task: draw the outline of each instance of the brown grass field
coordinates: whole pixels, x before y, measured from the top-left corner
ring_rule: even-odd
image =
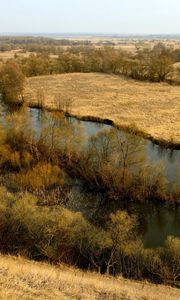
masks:
[[[17,50],[19,49],[15,50],[1,52],[0,50],[0,61],[6,62],[7,60],[14,59],[15,55],[16,55],[21,58],[27,57],[32,53],[28,52],[24,52],[20,50],[22,49]]]
[[[118,76],[95,73],[74,73],[72,74],[67,74],[43,76],[28,78],[26,84],[24,96],[27,103],[33,105],[37,105],[39,98],[43,99],[43,105],[54,109],[58,107],[56,98],[59,98],[61,103],[72,101],[71,113],[76,116],[85,117],[89,116],[104,119],[110,119],[116,124],[122,126],[135,126],[140,130],[158,140],[170,141],[171,139],[175,143],[180,144],[180,86],[171,86],[165,83],[156,83],[142,82],[123,78]]]
[[[95,273],[85,272],[64,266],[55,267],[44,263],[29,261],[20,257],[0,256],[0,300],[54,300],[106,300],[176,300],[180,299],[180,290],[172,287],[161,285],[155,285],[145,282],[137,282],[124,279],[120,277],[116,278],[99,275]]]

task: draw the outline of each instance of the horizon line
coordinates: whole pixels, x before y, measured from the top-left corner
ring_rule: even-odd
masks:
[[[116,33],[97,32],[45,32],[47,31],[41,32],[15,32],[9,31],[11,32],[6,32],[2,31],[4,32],[0,32],[0,36],[1,34],[6,35],[32,35],[30,34],[37,35],[43,34],[48,35],[46,34],[55,35],[83,35],[85,36],[90,35],[94,35],[111,36],[161,36],[159,35],[166,36],[180,36],[180,32],[178,33]]]

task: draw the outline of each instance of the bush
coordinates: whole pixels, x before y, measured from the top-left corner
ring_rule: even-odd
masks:
[[[8,101],[13,101],[22,100],[23,91],[24,83],[24,76],[18,64],[17,64],[13,61],[9,61],[5,64],[4,64],[0,71],[0,91],[4,98]]]
[[[113,274],[122,274],[126,277],[130,278],[139,279],[146,278],[156,282],[174,283],[179,280],[180,264],[180,238],[169,237],[164,248],[156,249],[144,249],[142,242],[137,238],[136,233],[137,222],[133,216],[129,216],[126,211],[119,211],[115,214],[111,214],[108,226],[104,226],[104,229],[96,226],[87,221],[81,213],[68,210],[60,206],[51,208],[47,207],[38,206],[36,198],[30,194],[26,193],[22,194],[12,194],[2,187],[0,189],[0,251],[4,253],[18,254],[22,254],[35,259],[46,259],[52,262],[59,263],[63,262],[81,267],[94,269],[104,273],[105,272]]]
[[[19,188],[23,190],[31,190],[31,191],[42,188],[47,189],[49,189],[58,185],[63,186],[64,182],[63,177],[64,177],[63,173],[59,167],[60,166],[54,165],[49,164],[51,163],[40,162],[39,163],[28,170],[26,172],[26,170],[17,174],[12,174],[10,177],[11,184],[17,188]]]
[[[80,212],[72,212],[61,207],[50,208],[37,206],[37,200],[30,194],[24,193],[26,194],[13,195],[9,193],[4,188],[0,188],[0,251],[7,253],[23,254],[33,258],[43,257],[55,262],[77,263],[82,266],[88,266],[88,262],[92,264],[93,258],[98,260],[98,255],[100,256],[107,245],[109,240],[107,238],[101,239],[106,235],[104,231],[96,228],[87,221],[84,218]]]

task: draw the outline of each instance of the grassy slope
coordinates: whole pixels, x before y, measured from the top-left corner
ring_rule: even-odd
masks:
[[[64,266],[58,267],[54,267],[50,265],[26,260],[22,258],[18,258],[0,255],[0,299],[7,300],[7,299],[20,300],[29,299],[33,300],[38,299],[48,300],[52,299],[67,300],[96,300],[94,299],[101,300],[134,300],[138,299],[145,300],[176,300],[180,299],[180,290],[166,286],[160,285],[154,285],[144,282],[140,283],[123,279],[121,278],[116,279],[99,275],[94,273],[85,273],[76,269],[68,268]]]
[[[119,76],[93,73],[86,74],[80,73],[74,73],[72,74],[66,74],[34,77],[27,79],[25,94],[25,98],[28,102],[37,103],[37,97],[41,90],[44,95],[44,102],[46,106],[52,107],[56,107],[55,98],[59,93],[61,99],[72,99],[73,101],[71,113],[76,115],[83,116],[92,116],[112,120],[117,124],[125,126],[135,124],[141,130],[157,139],[169,141],[172,137],[175,143],[180,143],[180,86],[171,86],[165,83],[155,83],[141,82],[133,80],[124,79]]]

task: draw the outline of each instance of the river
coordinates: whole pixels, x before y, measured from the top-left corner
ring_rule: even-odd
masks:
[[[128,203],[128,210],[136,215],[140,223],[140,231],[145,247],[155,247],[162,246],[169,235],[180,237],[180,206],[167,204],[143,203]],[[150,164],[155,166],[159,164],[163,165],[163,169],[164,175],[167,179],[168,185],[171,190],[175,184],[178,188],[180,185],[180,151],[178,150],[164,149],[148,140],[144,140],[144,150]],[[86,146],[89,138],[105,129],[110,130],[112,126],[89,121],[80,121],[74,118],[69,118],[68,121],[79,126],[84,131],[86,138]],[[79,192],[75,186],[73,189],[74,200],[71,204],[71,207],[76,210],[80,210],[85,214],[90,214],[90,211],[96,211],[95,206],[97,206],[98,197],[97,195],[96,200],[92,200],[88,205],[84,203],[76,203],[76,198],[78,193],[83,193],[82,188]],[[33,128],[36,133],[40,132],[42,126],[41,113],[40,109],[29,108],[32,120]],[[109,206],[109,212],[114,211],[119,208],[117,204],[113,204]],[[85,193],[84,197],[90,198],[94,199],[94,195],[87,195],[87,192],[83,192]],[[3,122],[3,117],[5,114],[1,106],[1,122]],[[122,132],[123,137],[126,133]]]

